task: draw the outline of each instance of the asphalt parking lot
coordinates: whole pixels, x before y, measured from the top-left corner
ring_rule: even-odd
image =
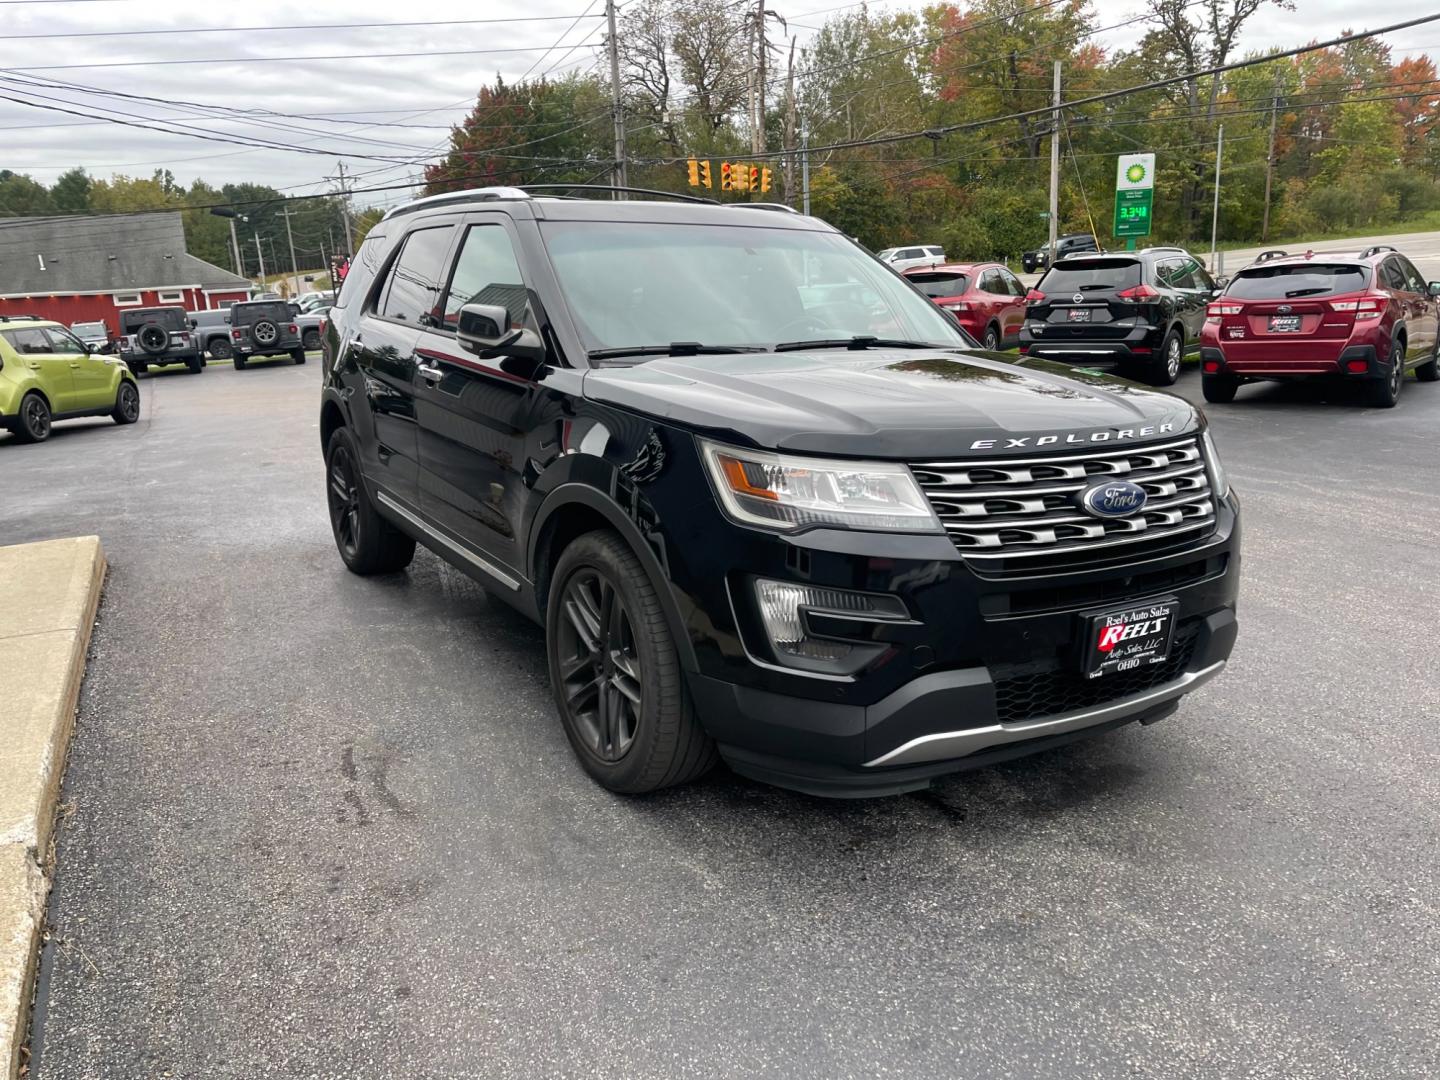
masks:
[[[952,779],[930,793],[866,802],[828,802],[768,788],[719,771],[696,786],[631,801],[591,784],[571,757],[549,697],[540,632],[425,551],[397,577],[363,581],[342,569],[326,521],[316,415],[319,363],[145,377],[140,424],[65,423],[40,447],[0,437],[0,543],[100,532],[111,566],[72,748],[37,1014],[37,1077],[425,1077],[1434,1077],[1440,1068],[1440,436],[1440,387],[1408,382],[1398,409],[1383,413],[1309,387],[1245,387],[1236,403],[1207,410],[1247,515],[1241,639],[1230,669],[1164,722]],[[1198,401],[1199,375],[1188,366],[1177,389]]]

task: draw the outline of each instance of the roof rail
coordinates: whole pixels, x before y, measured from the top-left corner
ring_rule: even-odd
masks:
[[[741,202],[741,203],[730,204],[742,208],[759,209],[780,212],[784,212],[799,215],[800,211],[788,205],[782,203],[768,202]]]
[[[386,221],[392,218],[417,211],[446,205],[505,199],[526,199],[531,198],[525,191],[517,187],[499,186],[490,186],[444,193],[420,198],[392,208],[383,215],[381,221]]]
[[[32,314],[16,314],[8,315],[0,314],[0,322],[35,321],[50,321],[43,316]]]
[[[631,194],[641,194],[709,205],[720,205],[717,200],[708,198],[648,188],[581,183],[570,184],[560,183],[545,183],[541,184],[526,184],[521,186],[525,192],[540,191],[590,191],[602,193],[621,192]]]
[[[1289,257],[1289,253],[1281,249],[1271,249],[1260,252],[1252,262],[1252,265],[1266,262],[1275,259]]]
[[[1396,252],[1397,250],[1393,245],[1374,245],[1363,250],[1358,258],[1364,259],[1383,252]]]
[[[1186,249],[1177,245],[1152,245],[1141,250],[1148,251],[1178,251],[1188,254]]]

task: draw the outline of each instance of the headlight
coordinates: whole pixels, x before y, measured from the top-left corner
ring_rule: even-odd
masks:
[[[1202,448],[1211,485],[1217,499],[1223,499],[1228,493],[1228,479],[1215,446],[1208,429],[1202,435]]]
[[[739,522],[785,531],[809,525],[908,532],[939,532],[942,528],[906,465],[882,462],[858,462],[803,458],[724,446],[701,441],[702,453],[726,512]]]

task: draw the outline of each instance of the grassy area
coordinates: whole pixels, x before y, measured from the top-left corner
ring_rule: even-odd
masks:
[[[325,291],[330,289],[330,275],[328,270],[320,269],[306,269],[302,268],[299,272],[301,291]],[[262,281],[267,289],[273,289],[282,281],[289,279],[293,275],[288,271],[279,273],[267,274]],[[313,277],[313,281],[304,281],[307,276]]]
[[[1355,238],[1430,231],[1440,231],[1440,210],[1425,212],[1388,223],[1302,235],[1275,236],[1263,242],[1254,239],[1223,241],[1217,245],[1220,250],[1227,251],[1265,246],[1283,247],[1297,244],[1334,241]],[[1197,242],[1191,248],[1208,250],[1208,245]]]

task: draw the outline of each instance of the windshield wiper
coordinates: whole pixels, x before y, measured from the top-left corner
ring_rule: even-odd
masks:
[[[1323,286],[1294,290],[1286,292],[1285,297],[1290,299],[1313,295],[1323,294],[1332,291],[1330,286]]]
[[[892,339],[861,335],[846,338],[803,340],[779,343],[774,347],[773,352],[841,348],[857,351],[873,348],[897,348],[938,349],[948,347],[940,344],[902,339]]]
[[[662,356],[681,357],[701,355],[719,355],[760,352],[764,350],[756,346],[707,345],[696,342],[673,342],[667,345],[631,346],[590,350],[587,354],[588,359],[602,359],[635,356]]]

